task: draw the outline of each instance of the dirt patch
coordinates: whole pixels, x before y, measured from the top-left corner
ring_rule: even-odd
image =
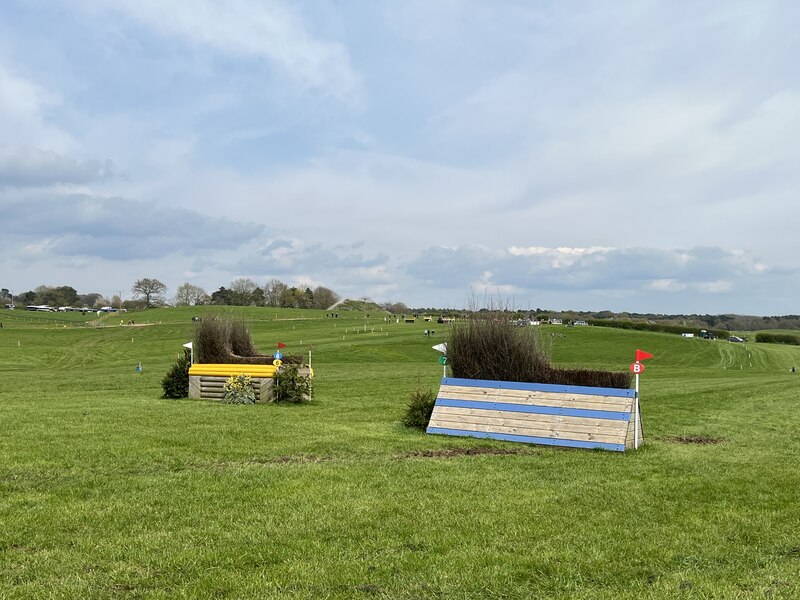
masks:
[[[218,470],[239,468],[256,465],[263,466],[300,464],[317,464],[333,460],[332,457],[321,456],[309,454],[303,454],[299,455],[286,455],[274,457],[254,457],[237,461],[230,461],[211,463],[201,463],[188,466],[185,468],[202,469],[213,469]]]
[[[296,455],[280,456],[272,458],[252,458],[249,462],[257,464],[315,464],[331,460],[331,457],[327,457],[309,454],[304,454],[300,455]]]
[[[667,436],[660,438],[667,442],[684,444],[707,445],[719,444],[723,442],[724,438],[702,435],[682,435],[678,436]]]
[[[395,455],[395,458],[401,459],[414,458],[450,458],[464,456],[493,455],[510,455],[529,454],[531,451],[520,449],[510,449],[486,447],[476,447],[468,448],[462,447],[460,448],[449,448],[433,450],[427,450],[413,451],[401,454]]]

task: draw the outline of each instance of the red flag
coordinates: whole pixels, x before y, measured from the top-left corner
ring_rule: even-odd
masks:
[[[279,349],[286,347],[286,344],[282,343],[283,342],[278,342],[277,347]]]
[[[643,360],[653,358],[653,355],[649,353],[639,349],[637,349],[635,354],[635,358],[637,362]]]

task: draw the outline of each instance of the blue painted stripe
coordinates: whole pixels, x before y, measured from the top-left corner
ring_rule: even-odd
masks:
[[[489,410],[500,410],[512,412],[554,415],[624,421],[630,421],[630,412],[626,412],[580,409],[519,404],[499,402],[491,402],[467,400],[437,398],[435,406],[440,406]]]
[[[635,390],[631,389],[557,385],[550,384],[481,380],[454,378],[444,377],[441,385],[515,390],[592,395],[599,395],[628,398],[634,398]]]
[[[481,432],[433,427],[428,427],[427,433],[490,439],[545,445],[560,446],[589,449],[596,448],[621,452],[625,450],[624,444],[617,444],[553,438],[486,432]]]

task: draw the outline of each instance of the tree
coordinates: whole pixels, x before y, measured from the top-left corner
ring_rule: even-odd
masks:
[[[231,303],[237,305],[243,305],[243,306],[262,303],[264,294],[263,292],[252,279],[244,277],[233,279],[230,286],[231,296]]]
[[[50,305],[52,301],[53,288],[51,286],[43,285],[39,285],[34,290],[35,294],[34,303],[38,305]]]
[[[281,303],[285,292],[288,288],[286,284],[277,279],[274,278],[268,281],[264,289],[264,302],[266,306],[275,307],[282,307]]]
[[[301,308],[301,305],[305,297],[302,291],[295,287],[294,287],[284,289],[280,301],[280,306],[287,308]]]
[[[84,307],[93,307],[97,299],[101,297],[101,293],[96,293],[92,293],[84,294],[79,295],[77,303]]]
[[[204,304],[208,298],[208,295],[204,289],[186,282],[177,288],[175,298],[175,306],[191,306]]]
[[[222,285],[218,290],[212,293],[210,298],[212,304],[219,305],[227,305],[232,304],[232,299],[233,292],[227,289]]]
[[[136,281],[132,287],[131,290],[134,295],[143,299],[146,308],[162,304],[164,303],[164,294],[167,290],[167,286],[157,279],[151,278],[144,278]]]
[[[319,309],[328,309],[337,302],[340,298],[338,294],[328,288],[321,286],[317,286],[313,292],[313,307]]]
[[[387,302],[381,305],[384,309],[393,314],[408,314],[412,312],[403,302],[397,302],[393,303]]]

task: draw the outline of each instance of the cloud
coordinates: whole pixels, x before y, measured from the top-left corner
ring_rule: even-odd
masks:
[[[550,290],[663,292],[690,291],[703,294],[714,294],[732,291],[744,281],[751,283],[761,276],[770,274],[769,269],[758,260],[746,253],[711,247],[663,250],[650,248],[574,248],[512,247],[506,250],[494,250],[472,245],[452,248],[438,247],[429,248],[407,265],[407,274],[427,284],[445,288],[478,289],[482,291],[523,294]]]
[[[268,276],[303,275],[318,278],[327,273],[331,277],[339,277],[346,273],[364,283],[385,283],[387,276],[386,269],[389,259],[383,252],[369,257],[356,250],[359,244],[348,246],[329,246],[319,243],[310,244],[296,239],[275,239],[228,267],[233,271],[245,273],[252,276]]]
[[[211,218],[189,210],[121,198],[43,193],[10,199],[7,195],[0,199],[8,234],[15,243],[22,247],[21,257],[71,256],[92,257],[113,261],[125,261],[143,259],[158,259],[174,254],[201,254],[238,248],[262,234],[262,226],[219,218]]]
[[[81,184],[108,179],[114,175],[113,165],[109,159],[103,162],[94,160],[81,162],[49,150],[27,147],[16,147],[0,146],[0,189],[7,187],[40,187],[58,184]]]
[[[0,127],[3,145],[31,146],[62,153],[70,152],[75,146],[75,142],[66,131],[52,124],[47,115],[62,103],[60,97],[34,82],[24,77],[5,65],[0,56]]]
[[[157,0],[122,0],[107,3],[110,9],[122,12],[154,30],[196,46],[207,47],[225,56],[241,60],[264,59],[301,88],[321,91],[347,103],[358,104],[361,91],[360,81],[351,64],[346,47],[338,43],[319,40],[310,34],[299,15],[286,2],[270,1],[233,0],[223,3],[206,0],[183,0],[166,4]]]

